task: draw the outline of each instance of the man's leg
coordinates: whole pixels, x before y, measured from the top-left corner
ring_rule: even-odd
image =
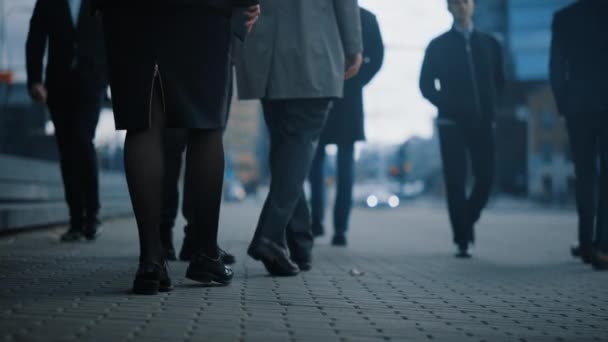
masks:
[[[79,169],[76,171],[81,175],[82,187],[84,193],[85,213],[85,227],[84,232],[87,239],[92,240],[97,237],[99,223],[98,214],[100,209],[99,186],[99,173],[97,161],[97,156],[94,144],[94,139],[101,109],[102,91],[100,90],[93,93],[82,96],[78,105],[78,111],[76,116],[72,118],[76,122],[77,132],[75,132],[76,142],[78,149]]]
[[[301,195],[302,187],[309,170],[316,147],[316,143],[325,121],[330,101],[326,99],[298,99],[292,100],[263,101],[265,115],[271,134],[271,179],[270,190],[260,217],[254,238],[250,246],[249,252],[254,258],[263,260],[270,273],[281,275],[281,270],[286,270],[291,267],[285,259],[286,233],[287,226],[293,215]],[[284,272],[290,275],[294,272]]]
[[[300,197],[287,227],[286,235],[291,259],[298,265],[301,270],[309,270],[311,267],[312,255],[312,251],[314,240],[313,234],[311,230],[311,217],[303,188],[300,195]]]
[[[55,129],[55,135],[58,151],[60,168],[64,187],[65,199],[69,210],[70,220],[70,226],[67,232],[61,236],[61,241],[75,241],[79,240],[83,237],[84,221],[84,199],[80,185],[80,179],[81,175],[77,172],[78,168],[77,163],[79,163],[78,158],[75,135],[77,130],[70,118],[70,110],[69,106],[59,106],[50,104],[49,109]]]
[[[443,165],[443,169],[447,200],[448,211],[454,235],[454,241],[462,251],[466,252],[469,244],[472,240],[470,234],[467,203],[465,189],[467,165],[467,159],[465,146],[461,128],[454,124],[448,125],[439,125],[439,133],[441,154]]]
[[[326,193],[325,192],[324,175],[325,147],[321,145],[317,147],[315,155],[313,159],[309,176],[311,192],[311,197],[312,229],[313,236],[322,236],[324,233],[323,221],[324,221]]]
[[[608,112],[602,113],[597,121],[599,123],[597,126],[599,133],[599,146],[600,168],[600,186],[597,216],[597,223],[595,241],[595,247],[598,253],[597,257],[594,263],[597,269],[608,269],[608,181]]]
[[[495,162],[494,136],[491,126],[478,128],[476,132],[472,132],[468,135],[468,149],[470,153],[474,182],[472,191],[468,201],[469,219],[471,225],[467,226],[471,229],[470,235],[474,238],[474,226],[481,216],[482,211],[488,203],[490,196],[494,178]]]
[[[354,144],[343,144],[338,146],[337,163],[337,176],[336,197],[334,209],[334,224],[335,234],[331,244],[338,245],[346,245],[346,240],[345,235],[348,229],[349,223],[349,219],[352,206],[352,189],[354,182]]]
[[[580,249],[586,251],[590,251],[592,247],[593,231],[596,205],[597,167],[597,157],[598,153],[597,144],[597,136],[593,134],[592,123],[580,118],[571,117],[566,120],[569,135],[575,169],[576,181],[576,199],[579,222],[579,228],[578,232]]]

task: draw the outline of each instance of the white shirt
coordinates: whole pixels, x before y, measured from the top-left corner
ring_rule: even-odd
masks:
[[[76,27],[78,24],[79,15],[81,6],[82,0],[67,0],[68,2],[71,16],[74,27]]]

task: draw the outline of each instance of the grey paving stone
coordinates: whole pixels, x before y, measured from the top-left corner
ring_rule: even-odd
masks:
[[[607,273],[594,272],[568,256],[568,245],[575,234],[576,218],[573,212],[550,212],[539,210],[505,213],[498,210],[488,210],[478,229],[478,240],[473,260],[453,260],[447,215],[443,209],[414,205],[391,211],[354,210],[348,249],[336,249],[328,245],[328,236],[316,243],[313,270],[292,278],[278,279],[267,276],[263,266],[247,257],[245,250],[262,203],[227,204],[223,209],[221,245],[236,254],[235,278],[231,286],[223,288],[200,287],[183,276],[188,263],[171,263],[170,272],[176,287],[173,292],[156,296],[138,296],[128,293],[137,264],[136,232],[132,218],[106,222],[103,236],[96,243],[63,245],[56,241],[63,228],[0,238],[0,335],[3,341],[38,341],[74,339],[85,341],[314,341],[578,341],[608,341],[608,302]],[[348,273],[353,267],[364,273],[356,278]],[[181,229],[176,229],[176,242],[181,241]]]

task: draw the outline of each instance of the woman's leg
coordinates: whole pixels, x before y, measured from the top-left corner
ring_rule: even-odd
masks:
[[[189,131],[187,146],[186,158],[185,187],[191,193],[192,221],[188,223],[193,227],[193,237],[197,244],[198,250],[207,257],[217,259],[219,255],[217,243],[219,217],[222,195],[224,172],[224,153],[221,129],[213,130],[204,130],[194,129]]]
[[[151,99],[151,125],[148,129],[139,131],[128,130],[126,137],[124,154],[126,177],[139,233],[140,249],[140,262],[147,262],[162,263],[163,261],[160,239],[160,223],[162,207],[162,185],[164,169],[163,142],[165,119],[160,93],[157,86]]]

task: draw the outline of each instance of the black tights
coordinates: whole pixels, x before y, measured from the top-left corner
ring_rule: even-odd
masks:
[[[127,131],[124,155],[126,176],[132,204],[138,228],[140,247],[140,262],[161,262],[163,253],[160,241],[160,225],[163,202],[162,184],[164,172],[163,139],[165,127],[165,114],[159,91],[155,91],[152,99],[150,128],[136,131],[132,130]],[[201,253],[213,258],[218,256],[217,240],[219,215],[223,183],[224,165],[224,155],[221,129],[212,130],[190,129],[188,133],[185,180],[185,187],[189,188],[194,197],[191,202],[193,213],[192,231]]]

